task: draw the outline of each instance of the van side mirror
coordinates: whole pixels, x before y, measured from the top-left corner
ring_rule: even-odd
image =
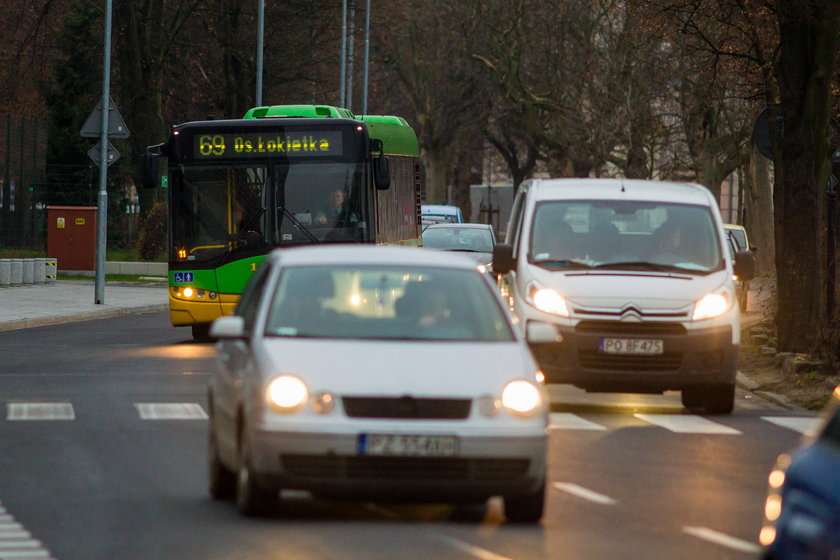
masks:
[[[512,245],[504,244],[496,244],[493,250],[493,271],[501,275],[507,273],[515,268],[516,262],[513,256],[513,249]]]
[[[143,169],[143,178],[142,183],[144,188],[156,188],[159,175],[159,154],[147,152],[144,154]]]
[[[390,186],[390,170],[389,159],[385,154],[381,154],[373,158],[372,164],[373,168],[374,182],[377,190],[387,190]]]
[[[733,268],[733,272],[740,280],[745,281],[752,280],[755,276],[755,259],[753,253],[750,251],[738,251],[735,256],[735,260]]]

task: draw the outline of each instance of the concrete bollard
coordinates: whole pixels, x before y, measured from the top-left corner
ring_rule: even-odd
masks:
[[[34,283],[34,258],[24,258],[22,264],[22,284],[26,285]]]
[[[23,259],[10,259],[10,286],[18,286],[22,285],[23,275]]]
[[[46,266],[47,258],[34,258],[34,283],[41,284],[45,282]]]
[[[47,258],[45,262],[45,281],[48,283],[52,283],[56,281],[57,277],[57,259],[53,258]]]
[[[0,259],[0,287],[6,287],[10,286],[11,280],[11,272],[10,268],[11,266],[10,259]]]

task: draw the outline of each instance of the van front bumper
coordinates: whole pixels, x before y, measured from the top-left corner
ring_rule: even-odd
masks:
[[[704,329],[689,330],[679,323],[627,323],[607,321],[581,321],[574,327],[555,325],[559,333],[559,342],[547,344],[532,344],[531,349],[549,383],[568,383],[590,391],[658,393],[668,390],[681,390],[702,385],[734,384],[740,345],[733,343],[731,326],[727,325]],[[637,339],[660,339],[663,343],[662,354],[646,355],[609,354],[601,350],[601,341],[606,338]]]

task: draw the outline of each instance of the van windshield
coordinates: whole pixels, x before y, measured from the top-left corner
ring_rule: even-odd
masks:
[[[713,215],[709,208],[702,206],[645,201],[574,200],[541,202],[536,207],[531,230],[529,261],[547,268],[589,268],[647,270],[673,270],[690,273],[705,274],[725,268],[720,240]]]

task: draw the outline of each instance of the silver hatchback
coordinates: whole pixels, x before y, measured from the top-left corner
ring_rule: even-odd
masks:
[[[218,337],[217,366],[209,387],[210,429],[208,450],[211,494],[218,498],[234,497],[239,510],[246,515],[263,514],[275,509],[281,489],[305,489],[317,496],[378,501],[481,502],[496,494],[504,497],[506,516],[512,521],[535,522],[541,518],[544,504],[548,406],[542,375],[492,284],[466,256],[407,248],[360,246],[323,246],[274,251],[255,273],[233,315],[215,320],[210,335]],[[532,337],[555,335],[534,331]]]

